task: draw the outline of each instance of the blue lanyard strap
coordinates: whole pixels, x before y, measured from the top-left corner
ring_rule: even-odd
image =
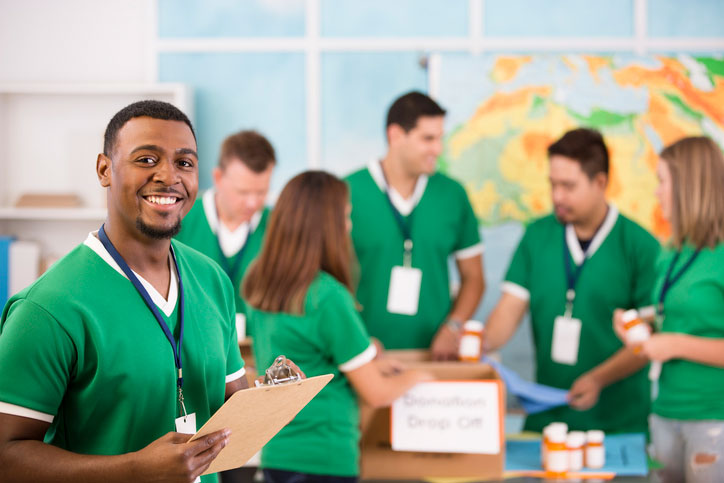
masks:
[[[402,234],[406,242],[411,240],[411,235],[412,213],[408,216],[407,222],[403,216],[394,205],[390,197],[389,193],[387,189],[385,189],[385,194],[390,207],[399,227]]]
[[[226,255],[224,254],[218,234],[217,235],[217,245],[219,250],[222,267],[228,276],[233,282],[241,266],[243,255],[251,237],[254,233],[251,228],[251,223],[249,223],[249,231],[244,243],[233,259],[233,262],[230,264]],[[220,225],[219,230],[220,232]]]
[[[583,253],[583,259],[580,265],[578,265],[574,271],[571,266],[571,257],[567,242],[566,229],[564,226],[563,235],[563,256],[566,272],[567,284],[566,299],[567,305],[566,307],[567,315],[570,316],[572,312],[572,306],[576,296],[575,287],[580,277],[583,268],[586,262],[589,258],[588,254],[592,246],[595,239],[605,222],[606,218],[604,220],[596,230],[587,249]],[[608,211],[606,216],[608,216]]]
[[[664,301],[669,291],[672,287],[683,275],[691,266],[698,256],[702,249],[697,249],[689,259],[673,277],[672,276],[673,270],[680,257],[682,251],[678,251],[672,260],[667,271],[659,296],[657,310],[657,314],[662,315],[663,313]]]
[[[381,167],[382,174],[385,182],[384,191],[387,200],[393,215],[403,236],[404,259],[404,266],[411,266],[411,255],[413,247],[412,234],[412,223],[414,210],[408,216],[406,220],[393,203],[389,191],[389,184],[382,168]]]
[[[575,299],[575,287],[585,264],[588,259],[588,253],[590,246],[584,253],[583,261],[573,271],[571,264],[571,256],[568,248],[566,235],[566,231],[564,228],[563,235],[563,256],[566,273],[567,285],[566,297],[567,305],[567,310],[572,311],[572,305]]]
[[[102,225],[98,232],[98,237],[105,248],[131,282],[137,291],[153,314],[168,340],[171,345],[173,351],[175,364],[178,371],[177,385],[180,391],[183,385],[181,351],[184,329],[184,293],[180,273],[175,255],[172,248],[171,253],[172,259],[178,275],[179,304],[179,336],[178,341],[176,341],[168,326],[145,288],[116,249],[108,238]]]
[[[583,268],[588,258],[587,255],[587,250],[584,254],[584,258],[580,265],[577,266],[575,270],[572,269],[571,264],[571,258],[566,239],[564,230],[563,250],[564,264],[565,264],[567,281],[567,290],[574,290],[577,282],[580,277]]]

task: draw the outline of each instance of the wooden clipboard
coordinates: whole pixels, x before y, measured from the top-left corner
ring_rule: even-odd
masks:
[[[332,373],[290,383],[256,387],[239,391],[232,395],[224,404],[188,442],[194,441],[216,431],[227,428],[231,429],[232,433],[227,444],[203,474],[209,474],[241,467],[302,410],[327,384],[333,377]]]

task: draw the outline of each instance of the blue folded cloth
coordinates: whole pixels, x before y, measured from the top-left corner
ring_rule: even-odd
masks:
[[[482,361],[492,366],[498,373],[505,384],[508,391],[513,395],[517,396],[524,410],[529,414],[533,414],[547,410],[556,407],[568,404],[568,391],[563,389],[553,387],[527,381],[521,378],[517,373],[486,356],[483,356]]]

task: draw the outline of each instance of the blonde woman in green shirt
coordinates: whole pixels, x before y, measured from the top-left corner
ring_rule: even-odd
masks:
[[[419,382],[430,379],[429,374],[402,370],[399,364],[378,358],[375,344],[371,341],[358,312],[358,305],[352,295],[350,269],[352,254],[349,233],[351,228],[348,186],[332,175],[321,171],[308,171],[293,178],[282,191],[270,218],[262,251],[249,270],[243,284],[243,295],[248,304],[248,321],[254,333],[254,351],[259,367],[265,367],[280,353],[292,358],[309,377],[329,373],[336,376],[305,409],[270,441],[262,451],[262,465],[267,483],[348,482],[357,480],[359,453],[359,425],[357,397],[371,406],[386,406]]]
[[[707,482],[720,481],[724,472],[724,157],[720,149],[711,139],[704,137],[689,137],[675,143],[662,150],[657,170],[660,183],[656,192],[664,217],[670,221],[672,230],[671,248],[663,252],[657,268],[658,276],[653,295],[657,309],[656,332],[641,345],[641,353],[653,362],[663,363],[659,378],[659,393],[653,404],[650,426],[655,458],[665,465],[660,474],[664,482]],[[622,312],[614,313],[614,326],[619,336],[624,339]]]

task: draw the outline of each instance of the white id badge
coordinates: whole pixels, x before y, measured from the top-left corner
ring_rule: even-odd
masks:
[[[578,356],[581,328],[582,324],[580,319],[571,318],[563,316],[560,316],[555,319],[551,352],[551,357],[554,362],[570,365],[576,365]]]
[[[422,271],[418,268],[399,266],[392,267],[387,305],[387,312],[406,315],[417,315],[419,299],[421,285]]]
[[[237,334],[237,338],[238,342],[242,342],[246,336],[246,319],[245,314],[241,313],[237,313],[235,317],[235,321]]]
[[[186,434],[196,434],[197,430],[196,425],[196,417],[195,412],[187,415],[176,418],[175,422],[176,432]]]
[[[185,416],[180,417],[175,419],[176,432],[186,434],[196,434],[197,430],[196,423],[196,416],[194,412]],[[200,483],[201,481],[200,477],[197,477],[194,483]]]

